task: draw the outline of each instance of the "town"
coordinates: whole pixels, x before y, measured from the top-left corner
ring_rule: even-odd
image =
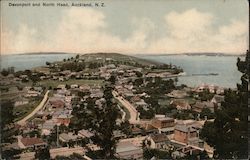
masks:
[[[190,87],[183,84],[178,84],[178,77],[182,75],[184,71],[179,67],[172,64],[162,64],[124,55],[112,53],[108,54],[102,53],[79,55],[57,62],[46,62],[46,66],[23,71],[14,71],[13,67],[1,71],[1,95],[2,105],[13,109],[5,112],[13,112],[13,123],[6,124],[7,137],[13,139],[3,145],[2,150],[15,158],[26,159],[32,159],[48,155],[53,159],[73,158],[80,159],[96,159],[103,158],[101,150],[105,150],[108,143],[102,144],[101,140],[105,136],[115,142],[114,154],[115,158],[124,159],[150,159],[154,157],[161,159],[193,159],[197,158],[204,159],[213,158],[214,148],[205,141],[203,127],[206,122],[214,122],[215,110],[220,110],[225,96],[225,89],[219,86],[203,84],[196,87]]]

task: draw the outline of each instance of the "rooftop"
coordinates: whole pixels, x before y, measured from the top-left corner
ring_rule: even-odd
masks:
[[[118,153],[122,152],[126,152],[138,150],[142,149],[138,147],[137,147],[130,142],[119,142],[117,145],[116,152]]]
[[[78,130],[78,135],[89,138],[93,136],[94,134],[87,130],[83,129],[79,131]]]
[[[41,138],[37,138],[33,137],[31,138],[22,138],[21,141],[22,142],[24,146],[28,146],[40,144],[45,144],[45,143]]]
[[[175,130],[180,130],[178,131],[186,132],[186,133],[190,131],[191,132],[195,132],[196,130],[196,128],[195,130],[192,126],[188,125],[183,124],[185,125],[179,124],[178,123],[175,127]]]
[[[164,142],[169,140],[166,134],[155,134],[157,135],[153,135],[150,137],[154,140],[153,141],[157,143],[158,142]]]
[[[67,133],[61,133],[60,135],[60,139],[62,139],[64,141],[76,140],[78,137],[79,136],[75,135],[71,132]]]

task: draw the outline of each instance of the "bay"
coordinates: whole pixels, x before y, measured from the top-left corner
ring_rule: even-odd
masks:
[[[15,67],[15,71],[23,70],[27,69],[31,69],[35,67],[44,66],[46,65],[46,62],[63,61],[61,60],[69,58],[73,56],[75,57],[75,54],[64,54],[57,53],[59,54],[29,54],[11,55],[2,55],[1,58],[1,68]]]
[[[195,55],[162,55],[160,56],[144,55],[139,57],[150,60],[151,60],[168,64],[172,64],[180,67],[184,69],[185,75],[178,78],[178,84],[185,84],[189,86],[194,87],[204,84],[215,85],[227,88],[236,88],[238,83],[240,83],[241,74],[238,70],[236,64],[237,60],[237,56],[217,56]],[[217,75],[209,75],[212,73],[219,74]]]
[[[159,62],[179,66],[184,69],[185,75],[178,77],[178,84],[185,84],[191,87],[195,87],[199,85],[204,84],[216,85],[227,88],[236,88],[236,84],[240,82],[241,73],[237,69],[236,63],[237,61],[237,56],[221,56],[191,55],[136,55],[136,57],[142,58]],[[1,56],[1,68],[14,67],[16,71],[21,70],[30,69],[34,67],[42,66],[46,65],[46,62],[50,62],[59,61],[75,56],[75,54],[25,54],[21,55],[5,55]],[[217,75],[208,75],[212,73],[219,74]]]

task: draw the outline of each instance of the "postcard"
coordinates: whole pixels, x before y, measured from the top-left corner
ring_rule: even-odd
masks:
[[[249,68],[249,1],[244,0],[102,0],[2,0],[1,5],[1,58],[0,79],[1,159],[126,159],[248,159],[248,136]]]

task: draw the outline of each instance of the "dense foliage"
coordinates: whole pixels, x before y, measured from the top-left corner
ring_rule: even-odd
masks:
[[[242,159],[246,159],[248,155],[247,126],[247,114],[248,107],[247,109],[248,98],[247,83],[247,79],[249,79],[249,69],[247,65],[249,64],[249,52],[248,50],[245,62],[238,59],[237,65],[239,71],[243,73],[242,79],[242,84],[238,84],[238,87],[236,91],[230,89],[225,92],[225,100],[222,104],[221,110],[217,110],[215,113],[215,118],[214,122],[206,122],[202,130],[201,135],[208,143],[215,148],[215,158],[231,159],[232,158]]]
[[[88,98],[85,103],[79,105],[81,106],[75,106],[72,113],[74,117],[72,119],[70,126],[75,132],[84,129],[90,130],[95,135],[90,138],[92,142],[101,148],[99,152],[99,158],[114,158],[115,151],[117,140],[114,136],[113,132],[116,130],[120,130],[125,133],[128,133],[127,129],[124,129],[129,125],[126,121],[120,124],[116,121],[120,117],[120,113],[116,103],[113,101],[113,97],[112,92],[113,88],[107,84],[104,89],[104,95],[103,97],[105,100],[101,106],[95,104],[96,99]]]
[[[9,144],[14,142],[14,136],[16,131],[14,127],[13,121],[14,119],[13,110],[14,106],[12,102],[8,101],[9,102],[4,102],[0,105],[1,107],[1,136],[0,134],[1,140],[1,158],[6,159],[13,159],[16,155],[20,153],[20,150],[5,148],[5,146]]]

